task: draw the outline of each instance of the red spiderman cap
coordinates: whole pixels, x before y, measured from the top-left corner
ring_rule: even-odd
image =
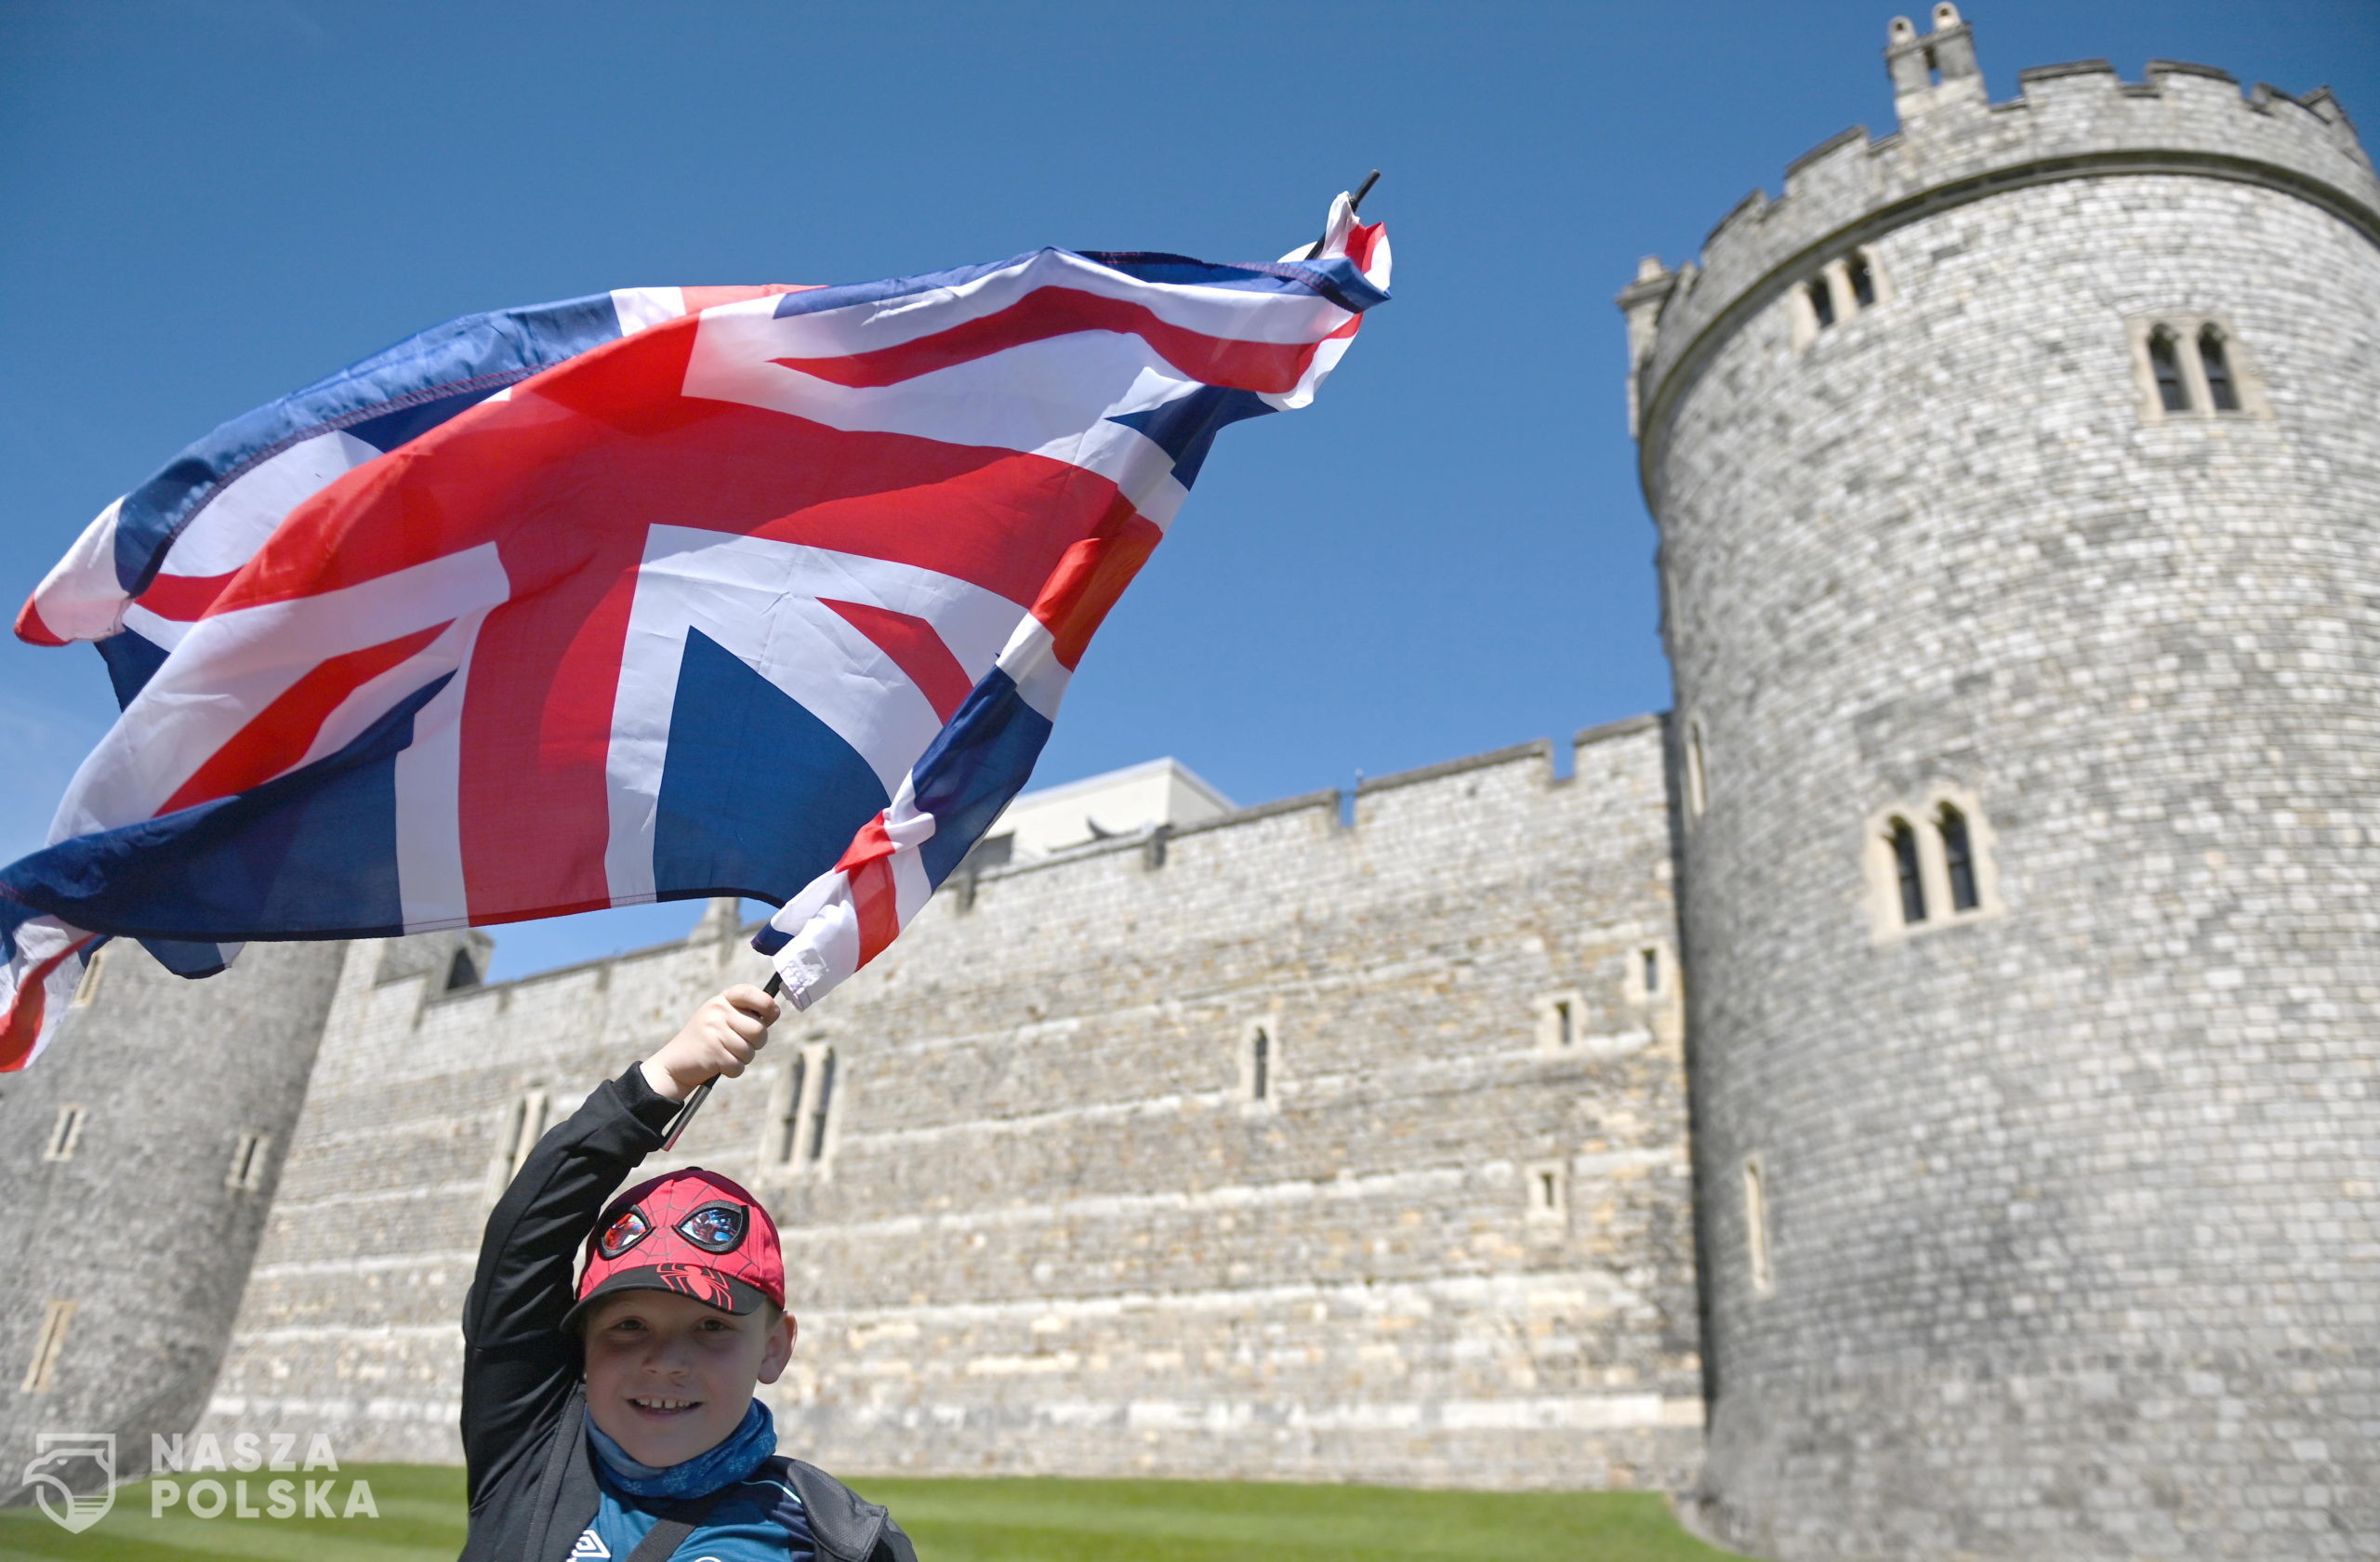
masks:
[[[577,1302],[563,1320],[566,1330],[577,1327],[593,1299],[625,1290],[674,1291],[734,1316],[753,1313],[763,1301],[784,1307],[784,1268],[777,1230],[764,1207],[743,1187],[715,1172],[691,1168],[657,1176],[615,1198],[588,1238],[586,1263],[577,1286]]]

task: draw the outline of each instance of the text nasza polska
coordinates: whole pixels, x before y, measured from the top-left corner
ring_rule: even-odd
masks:
[[[261,1481],[263,1506],[251,1502],[247,1480],[198,1479],[184,1483],[165,1476],[207,1471],[311,1473],[338,1468],[327,1436],[317,1433],[309,1441],[302,1465],[293,1458],[298,1438],[291,1434],[237,1434],[229,1439],[230,1456],[226,1457],[224,1444],[211,1432],[186,1440],[183,1435],[152,1436],[151,1516],[158,1517],[178,1504],[195,1517],[214,1518],[227,1512],[239,1518],[305,1516],[309,1518],[379,1516],[367,1479],[347,1481],[343,1503],[334,1503],[342,1482],[335,1478]]]

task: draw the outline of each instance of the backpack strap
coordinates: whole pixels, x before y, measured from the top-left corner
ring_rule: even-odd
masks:
[[[685,1540],[707,1520],[712,1511],[721,1504],[736,1483],[732,1483],[712,1492],[678,1502],[668,1509],[625,1562],[668,1562]]]
[[[827,1473],[800,1460],[786,1460],[788,1476],[801,1502],[804,1518],[814,1542],[819,1562],[916,1562],[916,1554],[907,1537],[891,1519],[884,1506],[866,1502]]]

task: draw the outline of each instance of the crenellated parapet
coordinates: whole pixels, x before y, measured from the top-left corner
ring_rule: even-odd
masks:
[[[1631,430],[1643,441],[1644,470],[1654,471],[1667,409],[1708,355],[1752,313],[1860,245],[1917,218],[2013,189],[2068,179],[2141,174],[2183,174],[2234,179],[2278,189],[2322,207],[2380,245],[2380,181],[2344,110],[2325,88],[2300,99],[2261,83],[2244,94],[2233,77],[2213,67],[2152,60],[2142,82],[2127,82],[2104,60],[2026,69],[2016,99],[1989,102],[1977,62],[1971,29],[1948,2],[1934,7],[1932,32],[1922,33],[1905,18],[1893,19],[1884,58],[1896,88],[1897,132],[1875,139],[1855,126],[1789,165],[1779,199],[1754,189],[1708,235],[1699,258],[1673,271],[1650,257],[1618,300],[1629,321]]]

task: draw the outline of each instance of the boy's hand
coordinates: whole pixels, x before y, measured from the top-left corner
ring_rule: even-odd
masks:
[[[749,984],[739,984],[703,1002],[676,1035],[640,1066],[647,1081],[661,1096],[681,1102],[706,1080],[717,1076],[738,1077],[766,1040],[768,1026],[781,1015],[777,999]]]

